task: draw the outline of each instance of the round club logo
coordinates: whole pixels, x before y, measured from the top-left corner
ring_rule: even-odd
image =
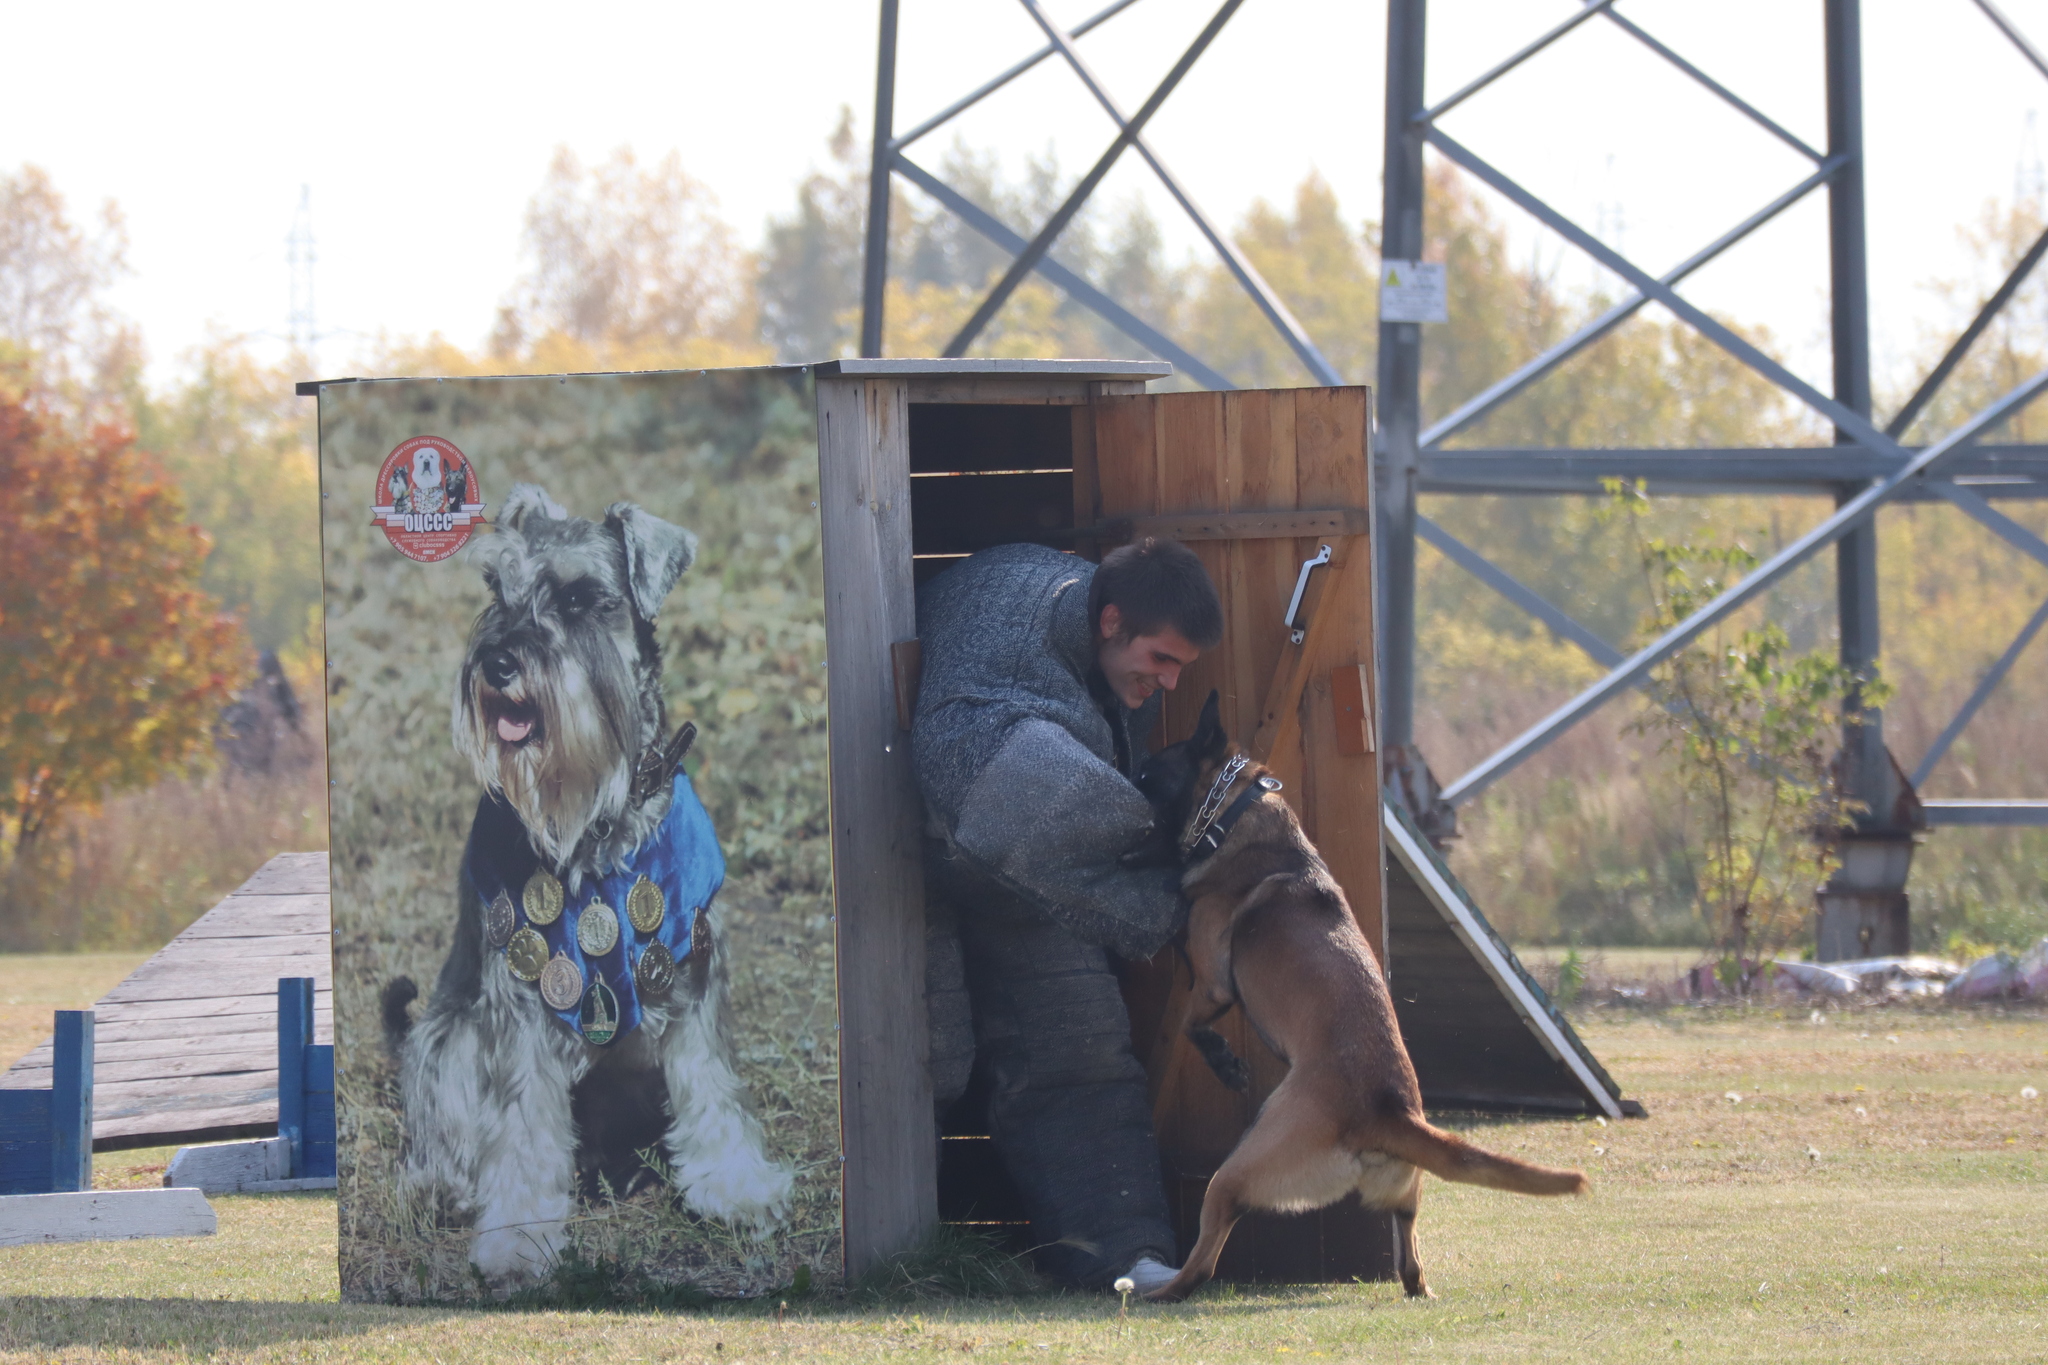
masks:
[[[373,522],[382,527],[392,546],[407,557],[423,563],[448,559],[466,543],[483,520],[484,500],[473,465],[452,442],[433,436],[417,436],[392,449],[380,468],[373,504]]]

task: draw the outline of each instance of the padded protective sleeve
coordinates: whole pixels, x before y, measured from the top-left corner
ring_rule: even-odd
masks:
[[[1062,727],[1043,720],[1024,719],[1012,726],[961,802],[952,842],[983,874],[1036,905],[1080,938],[1126,958],[1147,958],[1164,946],[1183,921],[1186,908],[1176,886],[1178,869],[1125,870],[1117,859],[1144,838],[1153,823],[1152,808],[1134,786]]]

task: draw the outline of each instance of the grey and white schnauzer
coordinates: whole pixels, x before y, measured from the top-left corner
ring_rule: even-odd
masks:
[[[538,486],[513,487],[494,529],[473,547],[491,598],[475,625],[454,695],[453,740],[486,788],[465,852],[454,943],[422,1018],[409,1022],[414,983],[401,977],[384,990],[384,1023],[398,1060],[408,1138],[404,1177],[472,1222],[471,1260],[500,1292],[549,1273],[577,1195],[621,1194],[652,1177],[641,1154],[659,1148],[675,1191],[689,1209],[760,1236],[781,1221],[792,1190],[791,1172],[770,1160],[734,1069],[727,1027],[728,991],[715,892],[724,868],[708,819],[678,766],[695,728],[667,739],[654,616],[695,555],[695,537],[628,502],[613,503],[601,522],[570,516]]]

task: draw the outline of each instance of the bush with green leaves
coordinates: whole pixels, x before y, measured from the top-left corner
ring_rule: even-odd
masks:
[[[1851,824],[1857,809],[1840,792],[1830,764],[1845,726],[1885,700],[1888,691],[1874,673],[1860,674],[1826,651],[1795,652],[1782,625],[1766,618],[1747,625],[1727,617],[1652,671],[1648,699],[1633,725],[1673,761],[1698,914],[1723,985],[1745,994],[1757,978],[1759,961],[1782,951],[1806,931],[1814,889],[1834,869],[1837,833]],[[1755,567],[1759,558],[1742,543],[1704,544],[1649,535],[1642,524],[1649,498],[1641,486],[1610,480],[1608,515],[1625,523],[1652,603],[1640,626],[1646,642],[1698,613]]]

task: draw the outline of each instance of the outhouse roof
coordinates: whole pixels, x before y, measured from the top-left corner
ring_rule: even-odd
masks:
[[[815,366],[820,376],[894,378],[947,376],[1056,378],[1079,381],[1147,380],[1168,378],[1174,371],[1168,362],[1100,359],[948,358],[887,357],[832,360]]]

